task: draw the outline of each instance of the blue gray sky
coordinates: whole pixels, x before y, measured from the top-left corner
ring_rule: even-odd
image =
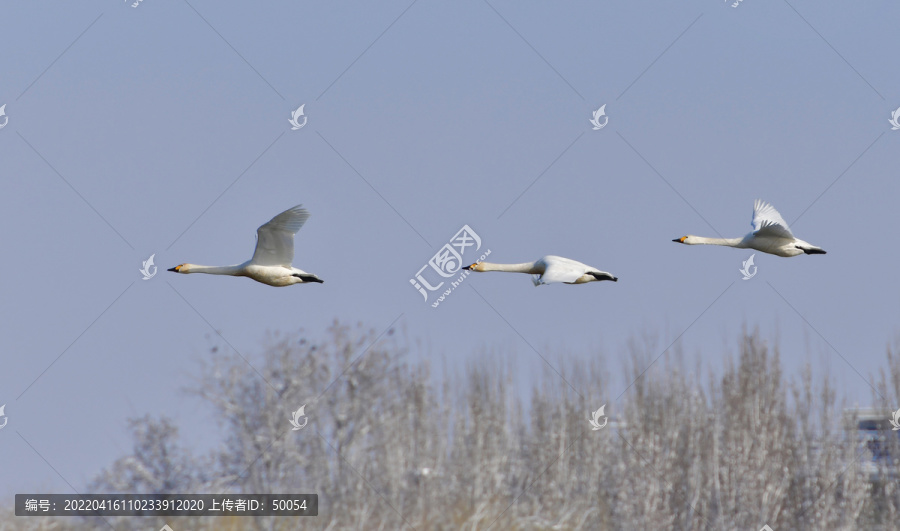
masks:
[[[9,122],[0,131],[0,222],[4,227],[0,395],[9,423],[0,432],[0,494],[79,491],[100,469],[131,447],[124,419],[148,413],[174,417],[189,445],[201,450],[216,444],[219,433],[214,413],[183,394],[217,333],[253,362],[268,331],[297,332],[317,340],[334,318],[384,331],[393,323],[420,345],[411,356],[455,369],[480,356],[515,355],[523,390],[531,377],[571,357],[605,356],[609,372],[609,413],[629,383],[620,370],[631,340],[649,334],[659,355],[673,342],[712,371],[731,353],[744,326],[779,344],[788,375],[808,362],[830,375],[850,402],[872,403],[869,383],[898,334],[895,239],[899,134],[887,121],[900,105],[900,72],[893,61],[900,7],[896,2],[770,2],[528,3],[506,1],[337,3],[273,2],[258,4],[145,0],[132,8],[129,2],[5,3],[0,43],[0,100]],[[474,274],[435,309],[408,282],[465,223],[477,232],[494,262],[523,262],[551,253],[573,258],[618,275],[619,282],[534,287],[526,275]],[[165,269],[183,262],[228,266],[251,257],[258,225],[299,202],[313,215],[297,236],[295,266],[321,276],[325,284],[276,289],[244,279],[166,273]],[[773,203],[798,236],[829,251],[825,256],[776,257],[756,253],[757,276],[745,282],[738,270],[751,251],[672,244],[683,234],[735,237],[747,233],[756,197]],[[158,275],[141,281],[140,264],[154,252]],[[609,124],[596,131],[588,119],[604,103]],[[302,103],[308,123],[294,131],[287,120]]]

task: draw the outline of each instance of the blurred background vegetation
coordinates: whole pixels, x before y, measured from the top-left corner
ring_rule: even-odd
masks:
[[[195,455],[169,418],[146,416],[129,420],[134,449],[118,458],[89,484],[88,493],[318,493],[318,517],[84,518],[15,518],[7,507],[0,529],[159,529],[167,522],[173,530],[304,529],[685,529],[759,529],[768,524],[773,530],[896,529],[900,522],[899,433],[887,421],[900,393],[900,364],[895,350],[888,350],[884,370],[876,378],[867,431],[861,431],[855,410],[847,410],[826,375],[814,379],[810,366],[791,379],[782,374],[778,347],[764,342],[757,331],[739,336],[737,353],[727,357],[721,374],[704,374],[699,367],[688,370],[677,348],[659,359],[651,340],[635,341],[624,364],[631,386],[621,397],[611,396],[601,354],[591,354],[590,362],[558,361],[559,374],[549,371],[536,378],[527,400],[517,391],[515,358],[482,356],[461,375],[433,376],[428,363],[410,363],[407,342],[392,331],[380,339],[373,331],[334,323],[324,340],[312,341],[300,335],[272,335],[250,365],[240,354],[218,346],[211,347],[191,391],[210,405],[225,433],[219,447],[206,455]],[[610,422],[602,430],[591,430],[590,414],[604,404]],[[309,422],[302,430],[292,431],[288,420],[302,403]]]

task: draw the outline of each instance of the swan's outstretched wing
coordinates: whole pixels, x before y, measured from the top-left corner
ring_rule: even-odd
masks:
[[[587,270],[587,266],[576,261],[558,257],[553,257],[549,256],[542,259],[545,264],[545,270],[541,277],[541,283],[545,284],[554,283],[570,283],[574,282],[585,274]]]
[[[304,224],[309,217],[309,212],[300,205],[298,205],[277,215],[267,223],[259,227],[257,231],[258,239],[256,249],[251,262],[256,265],[273,266],[278,265],[290,267],[294,256],[294,236]]]
[[[757,198],[755,202],[752,223],[754,234],[758,236],[764,236],[786,238],[794,238],[792,233],[787,224],[779,213],[772,205]]]

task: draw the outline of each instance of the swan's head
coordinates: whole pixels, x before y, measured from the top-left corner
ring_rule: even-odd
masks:
[[[463,267],[462,269],[466,270],[475,271],[479,271],[483,272],[484,271],[482,262],[477,262],[467,266]]]
[[[687,235],[680,238],[673,239],[672,241],[674,242],[691,245],[692,244],[696,244],[696,241],[694,240],[696,237],[692,235]]]
[[[181,264],[174,267],[167,270],[167,271],[179,273],[190,273],[190,264]]]

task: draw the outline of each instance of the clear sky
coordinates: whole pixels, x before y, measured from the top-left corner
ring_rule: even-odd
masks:
[[[124,419],[149,413],[175,418],[188,444],[202,450],[217,442],[215,413],[182,394],[217,332],[252,361],[268,331],[297,332],[319,339],[334,318],[383,331],[393,323],[422,346],[412,356],[458,367],[478,356],[514,352],[524,388],[530,374],[551,370],[543,360],[604,353],[609,367],[610,403],[629,385],[620,368],[632,338],[654,334],[658,355],[677,338],[685,352],[713,370],[734,347],[744,325],[779,343],[788,375],[807,362],[832,375],[841,393],[862,404],[872,403],[867,378],[878,370],[898,333],[896,236],[900,134],[887,122],[900,104],[900,69],[896,68],[898,2],[740,1],[522,3],[509,1],[288,2],[143,2],[5,3],[1,9],[0,100],[9,122],[0,130],[0,220],[3,230],[0,398],[9,422],[0,432],[0,494],[78,489],[130,446]],[[408,282],[465,223],[475,231],[495,262],[522,262],[557,253],[614,273],[619,282],[534,287],[526,275],[473,274],[435,309]],[[322,277],[324,284],[275,288],[242,279],[165,272],[181,262],[228,266],[251,257],[256,227],[299,202],[313,215],[296,237],[296,266]],[[734,237],[747,233],[755,198],[773,202],[798,236],[829,251],[827,255],[784,258],[756,253],[757,275],[745,282],[738,270],[751,251],[677,245],[670,240],[688,234]],[[158,274],[144,282],[138,269],[154,253]],[[307,124],[294,131],[287,120],[302,103]],[[604,104],[608,124],[594,131],[591,113]]]

